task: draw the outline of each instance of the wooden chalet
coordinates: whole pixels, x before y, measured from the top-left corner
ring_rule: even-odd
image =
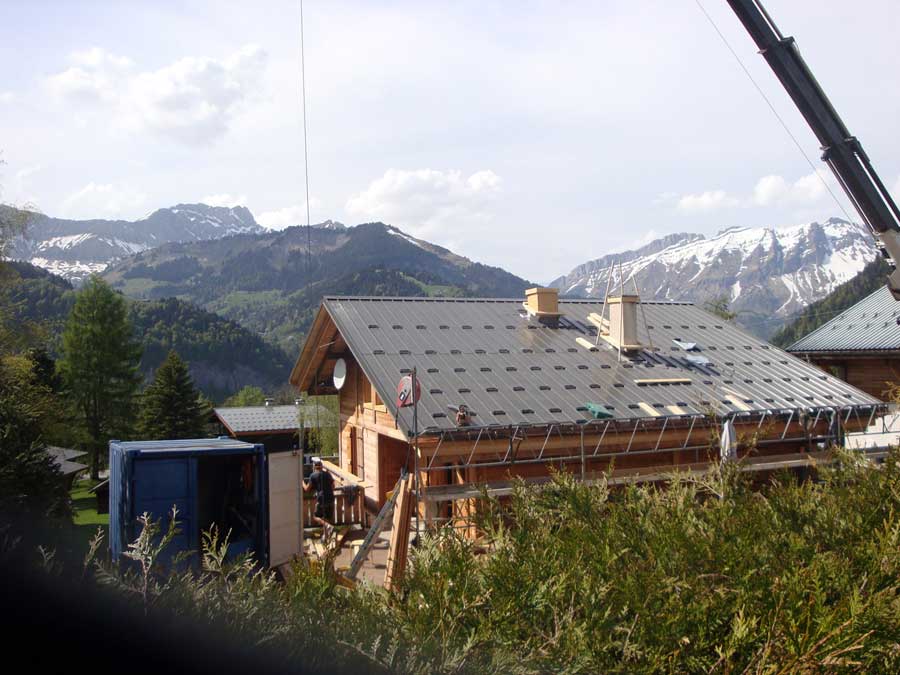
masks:
[[[699,471],[720,458],[720,445],[748,471],[805,466],[824,459],[827,447],[846,433],[861,431],[886,408],[878,399],[692,305],[684,303],[643,302],[627,293],[607,300],[558,300],[556,289],[530,289],[524,299],[328,297],[323,300],[290,378],[292,384],[307,393],[340,395],[340,464],[343,471],[367,483],[366,498],[371,509],[383,503],[405,468],[419,472],[423,510],[429,520],[460,518],[481,486],[500,496],[510,490],[510,478],[545,481],[552,469],[568,471],[585,480],[659,480],[676,468]],[[414,369],[422,389],[418,410],[418,455],[413,440],[413,408],[397,406],[397,383]],[[736,443],[720,443],[721,431],[734,425]],[[337,390],[333,376],[336,364],[346,374]]]
[[[895,300],[887,287],[883,287],[873,293],[788,347],[787,351],[817,366],[874,397],[887,401],[892,387],[900,383],[900,303]]]

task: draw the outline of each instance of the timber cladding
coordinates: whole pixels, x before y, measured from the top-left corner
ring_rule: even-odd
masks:
[[[895,357],[869,358],[850,361],[846,361],[846,381],[850,384],[873,396],[888,401],[889,392],[892,386],[900,382],[900,357]]]

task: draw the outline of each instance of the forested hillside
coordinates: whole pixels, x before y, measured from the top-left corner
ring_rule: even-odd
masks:
[[[237,323],[178,299],[167,298],[153,301],[131,301],[129,305],[131,321],[143,347],[141,371],[147,376],[154,372],[170,349],[174,349],[190,363],[191,375],[202,391],[215,400],[221,400],[246,385],[255,385],[270,391],[285,384],[292,364],[291,358],[279,349]],[[19,276],[10,286],[8,292],[19,320],[35,322],[42,328],[52,351],[58,349],[58,338],[66,318],[74,303],[76,292],[69,282],[27,263],[9,262],[12,272]]]
[[[293,354],[298,348],[323,295],[415,295],[521,297],[530,283],[503,270],[473,262],[446,249],[413,238],[392,227],[377,222],[344,228],[311,227],[311,256],[307,256],[307,228],[294,227],[278,232],[237,236],[206,242],[172,243],[135,255],[107,271],[104,278],[128,296],[147,299],[177,296],[239,322]]]
[[[879,257],[864,268],[857,276],[841,285],[823,299],[811,304],[794,317],[792,321],[771,338],[772,343],[782,347],[787,347],[803,336],[808,334],[834,317],[872,293],[885,284],[885,278],[891,271],[891,267],[883,258]]]

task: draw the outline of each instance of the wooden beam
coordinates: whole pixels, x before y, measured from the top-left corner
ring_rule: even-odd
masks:
[[[363,488],[374,488],[375,486],[372,482],[364,480],[355,475],[350,472],[343,469],[337,465],[327,460],[322,460],[323,465],[328,471],[337,476],[346,484],[357,485]]]
[[[646,379],[648,378],[640,379],[633,379],[634,383],[638,385],[654,385],[677,384],[691,384],[691,378],[679,377],[681,378],[668,378]]]
[[[638,403],[638,406],[645,412],[652,417],[660,417],[661,413],[655,408],[651,405],[643,401]]]

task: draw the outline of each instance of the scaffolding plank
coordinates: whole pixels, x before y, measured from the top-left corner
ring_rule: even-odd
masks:
[[[387,590],[393,590],[405,571],[408,551],[410,524],[410,491],[412,476],[408,475],[400,481],[398,489],[399,493],[394,510],[393,519],[393,525],[390,542],[388,559],[386,564],[385,583]]]

